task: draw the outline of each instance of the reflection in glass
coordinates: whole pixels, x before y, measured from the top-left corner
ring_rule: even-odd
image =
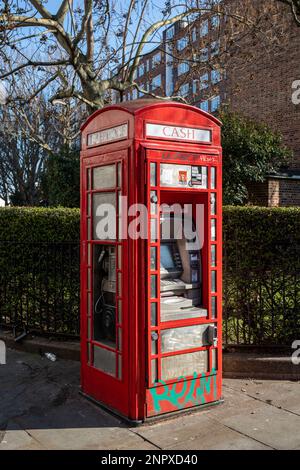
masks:
[[[197,348],[210,345],[209,332],[209,328],[215,325],[209,324],[204,324],[202,325],[198,325],[175,328],[163,330],[161,332],[161,349],[162,353],[173,352],[181,350]]]
[[[93,347],[94,357],[94,367],[106,373],[111,375],[116,376],[116,356],[115,352],[96,346]]]
[[[93,239],[108,240],[116,240],[116,196],[114,192],[108,192],[106,193],[93,193]]]
[[[212,267],[216,267],[216,245],[211,245],[211,265]]]
[[[150,163],[150,182],[151,186],[156,186],[157,182],[156,175],[156,163]]]
[[[93,189],[103,189],[112,188],[116,186],[116,168],[115,164],[111,165],[108,165],[97,167],[93,169]]]
[[[152,326],[156,326],[157,324],[157,304],[156,302],[152,302],[151,305],[151,324]]]
[[[118,355],[118,379],[120,379],[121,381],[122,377],[122,355]]]
[[[161,380],[167,380],[176,379],[179,377],[192,377],[195,373],[199,374],[208,372],[208,350],[204,350],[180,355],[164,357],[162,361]]]
[[[216,169],[215,167],[211,167],[211,189],[216,189]]]
[[[216,241],[216,219],[211,219],[211,239],[212,241]]]
[[[211,200],[211,215],[216,215],[216,195],[215,193],[211,193],[210,202]]]
[[[157,247],[151,247],[151,253],[150,258],[151,256],[151,260],[150,267],[151,265],[151,270],[156,270],[157,268]]]
[[[211,301],[211,311],[212,317],[213,319],[217,318],[217,298],[214,296],[212,296]]]
[[[217,289],[217,275],[216,271],[211,271],[211,291],[212,293],[216,293]]]
[[[218,370],[217,353],[217,349],[212,349],[212,360],[211,369]]]
[[[158,202],[157,196],[157,192],[155,191],[151,191],[150,194],[150,204],[151,214],[156,216],[158,207],[157,200]]]
[[[155,359],[153,360],[151,360],[151,373],[152,383],[156,383],[158,381],[157,366],[157,360]]]
[[[151,275],[151,298],[156,298],[157,296],[157,276],[155,275]]]
[[[157,220],[155,219],[151,219],[151,241],[155,242],[156,240],[157,242]]]

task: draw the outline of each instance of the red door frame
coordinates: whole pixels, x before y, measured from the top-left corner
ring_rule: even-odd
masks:
[[[82,250],[81,255],[81,332],[82,339],[81,360],[82,390],[85,394],[91,396],[97,401],[114,409],[125,416],[129,415],[129,352],[128,301],[128,278],[123,269],[128,266],[128,239],[124,239],[120,242],[118,238],[118,215],[117,216],[117,241],[92,240],[93,224],[92,193],[115,192],[116,196],[116,210],[118,214],[118,190],[125,197],[128,193],[128,150],[122,151],[112,152],[104,158],[101,154],[83,160],[81,173],[82,189],[82,214],[85,218],[81,223]],[[105,244],[116,247],[117,268],[116,273],[116,284],[120,273],[122,281],[121,297],[116,296],[116,312],[118,308],[118,301],[122,301],[122,323],[117,322],[117,332],[121,325],[122,349],[121,354],[116,354],[116,357],[121,356],[122,366],[122,379],[116,378],[98,369],[93,366],[93,345],[110,350],[110,348],[93,339],[93,319],[92,310],[87,314],[87,297],[90,296],[90,309],[93,304],[93,246]],[[97,167],[116,164],[116,179],[118,174],[118,163],[122,164],[122,188],[118,187],[117,180],[115,187],[97,190],[88,189],[86,184],[88,172]],[[118,245],[122,245],[122,258],[121,267],[118,263]],[[87,338],[88,333],[87,322],[91,320],[91,339]],[[87,282],[88,270],[90,270],[91,286],[88,290]],[[87,260],[88,244],[92,247],[90,251],[91,260]],[[87,219],[90,219],[89,234],[87,232]],[[87,349],[90,344],[90,362],[88,358]],[[116,360],[116,370],[118,375],[119,360]],[[87,206],[88,194],[92,195],[89,197],[90,210]]]

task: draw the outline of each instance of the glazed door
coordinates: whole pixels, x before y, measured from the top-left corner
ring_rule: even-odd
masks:
[[[116,410],[124,415],[128,415],[128,315],[127,304],[128,280],[123,267],[128,266],[127,240],[121,236],[122,228],[127,224],[125,210],[122,214],[122,196],[127,196],[127,153],[116,153],[106,157],[94,157],[83,166],[83,177],[85,185],[82,204],[85,217],[83,234],[82,277],[82,299],[83,361],[82,369],[83,379],[83,391],[105,405]]]

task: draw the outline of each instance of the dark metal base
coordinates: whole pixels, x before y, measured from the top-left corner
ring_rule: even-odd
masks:
[[[159,421],[174,419],[179,416],[200,412],[205,409],[225,403],[223,397],[219,400],[205,404],[197,405],[193,407],[187,408],[181,410],[170,412],[165,413],[158,415],[147,417],[143,420],[133,420],[123,415],[118,411],[97,400],[81,391],[79,391],[80,395],[81,395],[92,403],[98,406],[106,411],[115,417],[119,418],[126,423],[131,426],[135,427],[144,425],[144,426],[153,424]]]

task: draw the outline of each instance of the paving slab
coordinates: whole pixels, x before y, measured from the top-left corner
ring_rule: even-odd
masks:
[[[228,379],[226,382],[226,387],[239,391],[243,391],[243,393],[258,400],[264,401],[264,402],[279,408],[287,410],[299,415],[300,416],[300,381],[291,381],[245,380],[238,380]]]
[[[0,367],[0,449],[118,449],[122,450],[189,449],[285,449],[300,448],[300,423],[299,408],[300,404],[299,383],[283,381],[224,380],[224,404],[134,428],[129,427],[120,419],[91,403],[79,394],[79,363],[75,361],[60,360],[52,362],[41,356],[24,352],[8,350],[8,365]]]
[[[273,406],[266,404],[261,404],[255,413],[245,413],[244,410],[237,411],[236,415],[219,417],[217,414],[213,417],[218,420],[227,427],[233,430],[238,431],[245,435],[255,439],[275,449],[283,450],[284,449],[294,449],[300,445],[300,417],[287,411],[281,410]]]

